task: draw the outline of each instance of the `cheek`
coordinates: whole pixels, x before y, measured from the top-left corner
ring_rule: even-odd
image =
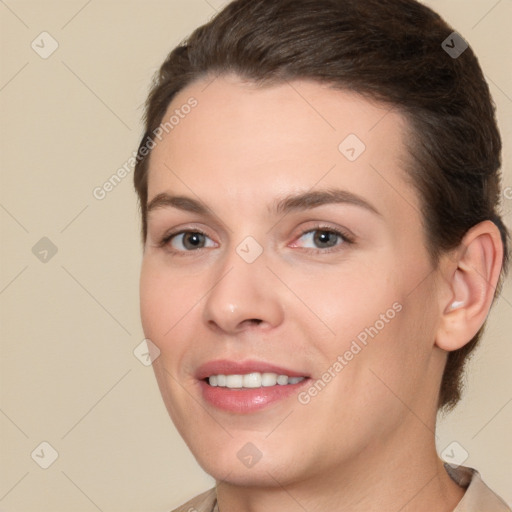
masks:
[[[158,332],[158,325],[161,315],[158,313],[162,305],[160,297],[162,293],[161,287],[161,283],[155,278],[156,276],[150,264],[144,258],[141,270],[139,291],[140,299],[140,307],[141,319],[144,332],[147,338],[153,339],[154,333]]]
[[[302,290],[307,290],[304,301],[330,329],[332,336],[331,345],[336,349],[341,349],[351,341],[357,339],[363,343],[378,332],[389,330],[389,326],[399,316],[400,304],[397,299],[400,295],[393,284],[385,277],[390,273],[374,267],[370,268],[352,268],[350,272],[331,273],[322,280],[313,282],[310,277],[304,278]],[[332,343],[335,338],[340,343]]]
[[[412,275],[404,275],[403,266],[383,259],[379,263],[349,274],[340,274],[325,282],[325,286],[312,289],[309,283],[311,308],[315,310],[333,333],[323,337],[318,346],[326,363],[330,366],[336,362],[338,356],[342,356],[341,363],[337,367],[348,379],[337,379],[340,386],[351,388],[366,389],[375,385],[379,386],[378,378],[371,373],[370,369],[392,386],[401,388],[426,370],[431,349],[429,342],[434,327],[431,316],[425,311],[428,292],[419,288],[411,294],[411,282],[417,282]]]
[[[191,336],[190,329],[196,329],[200,321],[198,317],[201,311],[201,299],[204,295],[205,281],[201,276],[195,276],[176,269],[171,269],[156,256],[145,256],[142,263],[140,278],[140,311],[141,321],[145,337],[150,339],[161,351],[165,359],[172,355],[174,359],[179,358],[190,342]]]
[[[158,345],[165,334],[172,326],[176,322],[175,318],[180,310],[177,290],[173,288],[171,276],[163,269],[154,258],[144,256],[142,264],[140,278],[140,306],[141,320],[145,335]]]
[[[380,410],[384,407],[394,407],[398,413],[402,408],[401,404],[413,404],[417,399],[430,396],[431,368],[432,345],[435,328],[435,317],[432,311],[427,310],[426,298],[422,303],[416,298],[401,298],[397,303],[400,309],[388,323],[375,322],[372,326],[376,329],[374,338],[366,328],[364,333],[368,333],[365,348],[361,351],[360,362],[361,377],[365,383],[360,387],[365,389],[367,400]]]

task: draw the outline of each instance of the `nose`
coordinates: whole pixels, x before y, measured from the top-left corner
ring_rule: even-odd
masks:
[[[203,319],[210,329],[227,334],[237,334],[243,331],[257,326],[261,329],[267,330],[281,324],[284,316],[283,299],[279,295],[280,291],[279,282],[266,266],[264,253],[255,261],[251,263],[245,261],[233,250],[215,272],[215,276],[210,291],[207,295],[203,311]]]

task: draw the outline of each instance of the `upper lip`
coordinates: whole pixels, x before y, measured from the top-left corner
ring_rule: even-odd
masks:
[[[246,374],[254,372],[265,373],[275,373],[279,375],[285,375],[291,377],[309,377],[306,373],[294,370],[263,361],[248,360],[244,361],[235,361],[223,359],[210,361],[203,364],[197,369],[196,377],[199,381],[213,375],[235,375]]]

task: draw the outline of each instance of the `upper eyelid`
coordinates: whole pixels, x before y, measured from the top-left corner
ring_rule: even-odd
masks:
[[[212,229],[225,235],[229,232],[232,233],[232,229],[228,226],[217,216],[213,214],[205,214],[197,212],[161,207],[163,208],[157,208],[149,213],[148,212],[146,223],[147,221],[148,233],[153,225],[157,226],[167,218],[165,212],[171,212],[179,215],[178,220],[181,215],[185,215],[189,218],[182,223],[186,226],[184,228],[180,228],[176,233],[178,233],[182,230],[188,230],[188,224],[210,225],[211,227],[203,229]],[[157,212],[162,211],[162,216],[160,216]],[[173,224],[178,219],[174,218]],[[158,228],[154,227],[156,231]]]
[[[327,231],[331,230],[343,234],[348,231],[350,233],[352,232],[346,228],[342,227],[330,226],[327,222],[323,221],[310,221],[316,223],[307,228],[301,228],[297,235],[301,236],[312,231],[319,230],[323,230]],[[203,234],[211,238],[207,231],[210,229],[194,226],[186,225],[186,226],[177,228],[175,229],[173,228],[165,232],[162,238],[170,236],[174,236],[185,233],[190,232],[198,232]]]
[[[159,238],[167,238],[177,236],[183,234],[192,232],[193,233],[200,233],[211,238],[213,238],[208,234],[208,230],[200,227],[190,226],[182,227],[165,231],[163,235]]]
[[[342,228],[338,228],[332,227],[325,225],[318,225],[310,228],[301,230],[298,236],[293,239],[296,240],[307,234],[315,231],[319,231],[332,232],[336,234],[342,238],[344,242],[353,243],[356,237],[349,230]]]

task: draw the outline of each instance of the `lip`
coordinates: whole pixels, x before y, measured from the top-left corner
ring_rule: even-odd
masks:
[[[218,409],[232,413],[246,414],[259,411],[273,404],[281,401],[297,393],[299,389],[306,385],[309,385],[310,377],[305,373],[298,372],[284,367],[260,361],[242,361],[216,360],[204,364],[199,367],[196,376],[199,382],[203,399],[211,405]],[[206,382],[206,378],[212,375],[246,374],[251,372],[270,373],[292,377],[307,377],[302,381],[296,384],[278,385],[266,387],[235,389],[224,387],[211,386]]]

